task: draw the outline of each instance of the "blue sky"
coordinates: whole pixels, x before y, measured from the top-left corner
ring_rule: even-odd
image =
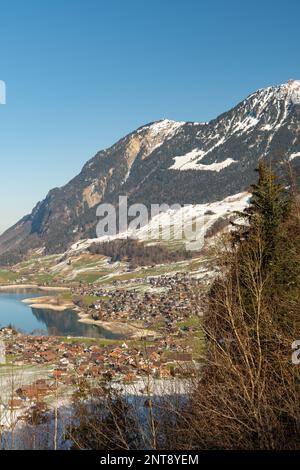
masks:
[[[291,0],[282,1],[188,0],[0,0],[0,79],[7,83],[7,104],[0,107],[0,151],[1,161],[0,184],[0,232],[32,209],[36,202],[44,197],[50,188],[63,185],[81,169],[82,165],[100,149],[111,145],[119,138],[142,124],[163,118],[182,120],[207,121],[228,109],[258,88],[286,81],[290,78],[300,79],[299,40],[300,2]]]

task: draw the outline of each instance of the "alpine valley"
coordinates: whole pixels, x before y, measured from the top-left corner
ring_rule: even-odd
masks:
[[[69,421],[77,424],[84,417],[88,419],[78,430],[78,436],[87,429],[109,432],[115,421],[118,437],[120,426],[131,426],[133,415],[137,418],[134,435],[141,434],[140,449],[157,448],[156,432],[163,433],[157,423],[164,407],[171,417],[170,436],[179,413],[172,414],[173,402],[185,407],[193,384],[205,384],[200,398],[213,397],[213,407],[228,388],[229,398],[238,396],[238,423],[241,417],[248,424],[253,389],[248,393],[249,373],[232,375],[232,370],[238,370],[248,356],[235,356],[240,338],[249,322],[245,344],[251,344],[251,353],[259,350],[260,338],[255,337],[259,322],[252,323],[253,309],[241,323],[239,313],[233,316],[229,299],[237,297],[232,277],[239,268],[246,280],[243,285],[259,280],[255,295],[267,282],[262,283],[257,261],[263,259],[261,238],[257,237],[258,252],[246,251],[248,257],[242,266],[229,264],[231,259],[240,260],[227,249],[233,246],[230,229],[239,223],[241,213],[249,203],[252,209],[251,185],[257,182],[257,171],[271,171],[263,160],[270,163],[284,186],[275,184],[273,172],[260,191],[269,226],[269,214],[280,214],[278,207],[287,209],[286,199],[278,201],[278,194],[285,194],[291,180],[297,184],[300,173],[300,82],[291,80],[285,84],[258,90],[232,109],[208,123],[176,122],[164,119],[141,127],[89,160],[78,175],[63,187],[53,189],[31,212],[0,236],[0,374],[1,378],[0,429],[0,449],[7,445],[6,432],[19,448],[54,448],[71,448],[73,438],[65,439],[70,431]],[[136,230],[127,229],[112,237],[96,237],[97,208],[102,202],[118,206],[120,196],[128,196],[128,206],[136,203],[178,206],[155,216]],[[228,373],[212,384],[222,386],[207,393],[207,382],[197,382],[210,360],[205,362],[209,337],[206,332],[207,316],[216,314],[212,323],[218,329],[213,343],[219,351],[234,350],[234,359],[220,364]],[[285,299],[286,289],[293,292],[289,306],[291,313],[299,304],[294,283],[300,277],[291,277],[299,262],[293,245],[288,258],[283,258],[288,242],[300,239],[292,223],[292,236],[273,237],[281,243],[277,264],[278,284]],[[187,213],[200,222],[201,244],[195,251],[186,249],[186,240],[172,235],[171,229],[179,226]],[[262,369],[256,357],[257,370],[272,370],[270,347],[274,338],[268,335],[277,330],[266,316],[266,360]],[[270,387],[278,392],[274,401],[276,412],[286,386],[285,380],[278,389],[278,372]],[[131,457],[117,457],[109,454],[106,463],[132,465]],[[250,232],[249,223],[234,234],[245,244]],[[88,421],[107,414],[101,408],[107,402],[108,419],[95,426]],[[157,238],[149,238],[149,229],[157,223],[156,216],[162,229]],[[270,396],[267,378],[256,395]],[[280,373],[284,370],[291,354],[290,341],[286,341],[289,356],[280,363]],[[116,446],[107,440],[108,449],[125,449],[123,437]],[[228,278],[226,297],[219,303],[222,283]],[[255,267],[247,277],[247,267],[253,258]],[[236,376],[243,383],[235,396]],[[265,406],[268,433],[270,407]],[[289,437],[292,427],[283,414]],[[247,446],[254,433],[247,424],[252,433],[244,439]],[[214,435],[206,448],[215,448]],[[274,345],[282,344],[282,336],[277,336]],[[243,427],[234,436],[234,448]],[[93,448],[94,442],[86,447],[85,434],[82,448]],[[281,258],[288,259],[287,265],[280,265]],[[137,407],[127,414],[131,402]],[[239,401],[246,388],[247,399]],[[189,432],[180,426],[180,436]],[[196,430],[204,428],[200,425],[191,423]],[[209,377],[215,377],[217,363]],[[95,402],[95,408],[81,408]],[[226,429],[219,420],[217,429]],[[291,408],[288,400],[286,416]],[[231,316],[225,317],[227,307]],[[258,416],[254,406],[253,416]]]

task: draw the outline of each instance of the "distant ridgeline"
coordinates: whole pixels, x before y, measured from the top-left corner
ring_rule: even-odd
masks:
[[[32,212],[3,234],[0,238],[0,264],[13,263],[21,259],[31,251],[42,248],[46,254],[63,252],[73,243],[81,239],[96,237],[96,208],[102,202],[117,204],[120,195],[128,196],[128,204],[143,203],[148,207],[152,204],[200,204],[218,201],[246,190],[256,179],[255,170],[261,157],[271,160],[275,171],[280,175],[286,175],[285,162],[291,162],[298,176],[300,160],[300,81],[289,81],[288,83],[259,90],[227,112],[207,123],[177,122],[165,120],[146,125],[124,137],[110,148],[99,152],[85,164],[80,174],[63,187],[52,189],[44,200],[38,203]]]

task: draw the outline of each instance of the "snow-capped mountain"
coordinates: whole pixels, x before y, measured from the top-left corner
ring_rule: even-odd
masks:
[[[122,139],[110,148],[99,152],[84,166],[80,174],[63,187],[51,190],[43,201],[37,204],[33,211],[0,237],[0,253],[2,262],[13,261],[27,253],[30,249],[45,248],[45,253],[62,252],[79,239],[96,237],[96,207],[102,202],[117,203],[119,195],[127,195],[129,204],[138,202],[148,205],[156,203],[199,205],[219,201],[246,190],[256,179],[255,170],[261,157],[269,158],[280,175],[285,173],[284,161],[290,161],[297,171],[300,166],[300,81],[291,80],[284,84],[258,90],[232,109],[208,123],[176,122],[166,119],[143,126]]]
[[[251,95],[244,101],[230,112],[223,115],[215,121],[202,127],[198,135],[202,141],[200,145],[184,155],[175,156],[173,165],[169,169],[184,170],[195,170],[218,171],[240,161],[240,154],[237,155],[237,159],[227,158],[219,162],[208,163],[214,160],[214,156],[217,150],[222,151],[229,142],[240,136],[247,137],[247,141],[252,137],[253,130],[263,134],[259,136],[261,141],[264,141],[263,155],[268,155],[272,150],[272,142],[282,128],[287,125],[289,130],[293,130],[293,124],[297,128],[299,123],[297,113],[293,117],[293,112],[300,103],[300,81],[290,80],[289,82],[277,87],[271,87],[259,90]],[[299,142],[298,141],[292,142],[292,146]],[[295,157],[295,153],[290,155]],[[204,158],[207,163],[203,162]]]

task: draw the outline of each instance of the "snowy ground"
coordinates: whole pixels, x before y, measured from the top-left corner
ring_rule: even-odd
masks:
[[[196,240],[195,249],[202,248],[204,241],[204,236],[217,220],[228,217],[237,211],[241,211],[247,206],[250,195],[248,192],[242,192],[228,197],[220,201],[205,204],[187,205],[180,208],[170,209],[155,216],[143,227],[137,229],[131,229],[129,224],[128,230],[121,232],[113,236],[103,236],[99,238],[83,240],[73,244],[68,251],[68,255],[79,253],[86,250],[92,243],[110,241],[116,239],[120,239],[133,238],[142,241],[150,241],[167,240],[172,241],[181,239],[183,243]]]
[[[0,371],[0,426],[10,426],[14,424],[22,414],[24,414],[25,410],[31,406],[30,402],[24,402],[23,406],[13,410],[9,404],[11,399],[16,397],[15,391],[22,386],[34,383],[36,380],[48,378],[50,372],[49,367],[11,366],[1,366]]]

